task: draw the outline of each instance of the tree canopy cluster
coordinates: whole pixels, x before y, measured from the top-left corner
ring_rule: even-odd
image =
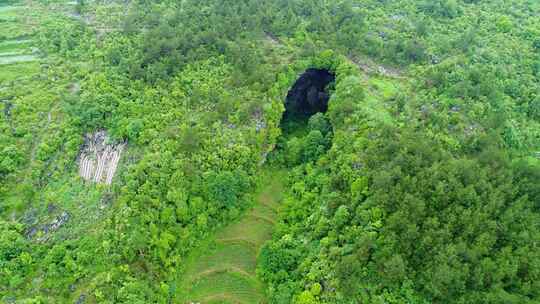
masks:
[[[174,303],[187,258],[210,235],[240,218],[253,203],[253,189],[262,165],[288,169],[287,187],[273,236],[259,253],[257,275],[267,286],[268,303],[539,303],[540,291],[540,1],[418,0],[288,0],[78,1],[44,0],[27,2],[13,0],[0,2],[0,21],[11,25],[0,31],[0,52],[13,46],[12,39],[38,49],[39,62],[0,65],[0,302],[18,303]],[[77,159],[85,134],[105,129],[114,141],[128,142],[112,187],[86,183],[78,176]],[[287,95],[301,74],[310,69],[324,70],[336,77],[325,88],[328,110],[308,117],[283,119]]]

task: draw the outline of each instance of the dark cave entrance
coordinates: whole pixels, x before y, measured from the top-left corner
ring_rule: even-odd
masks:
[[[283,133],[277,138],[275,148],[268,156],[269,162],[281,166],[292,168],[300,164],[317,161],[330,147],[333,139],[333,128],[331,122],[326,113],[328,108],[331,93],[334,91],[335,74],[329,70],[323,69],[309,68],[301,75],[290,89],[284,102],[285,109],[280,126]]]
[[[323,69],[309,68],[300,76],[288,92],[285,102],[285,112],[282,119],[281,126],[285,134],[289,133],[306,125],[310,117],[317,113],[326,113],[331,92],[335,79],[335,75],[327,69]]]

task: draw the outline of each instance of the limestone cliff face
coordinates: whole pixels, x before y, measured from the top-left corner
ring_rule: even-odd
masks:
[[[122,153],[126,143],[113,144],[109,144],[109,139],[105,131],[99,131],[94,133],[86,135],[85,142],[79,158],[79,173],[82,178],[88,181],[110,185],[115,173]]]

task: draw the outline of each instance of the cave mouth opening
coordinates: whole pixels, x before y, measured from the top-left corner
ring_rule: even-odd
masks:
[[[329,92],[332,88],[336,76],[330,71],[326,69],[309,68],[300,76],[288,92],[285,102],[285,112],[282,119],[281,126],[284,133],[289,133],[302,126],[306,126],[310,117],[317,113],[326,113],[330,96]]]

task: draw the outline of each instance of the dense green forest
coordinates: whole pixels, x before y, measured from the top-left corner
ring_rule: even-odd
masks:
[[[204,0],[138,0],[126,1],[0,0],[0,303],[330,303],[457,303],[540,304],[540,2],[533,0]],[[101,168],[94,181],[86,178],[87,164],[100,166],[101,159],[86,158],[86,153],[113,153],[104,170],[110,183],[101,182]]]

